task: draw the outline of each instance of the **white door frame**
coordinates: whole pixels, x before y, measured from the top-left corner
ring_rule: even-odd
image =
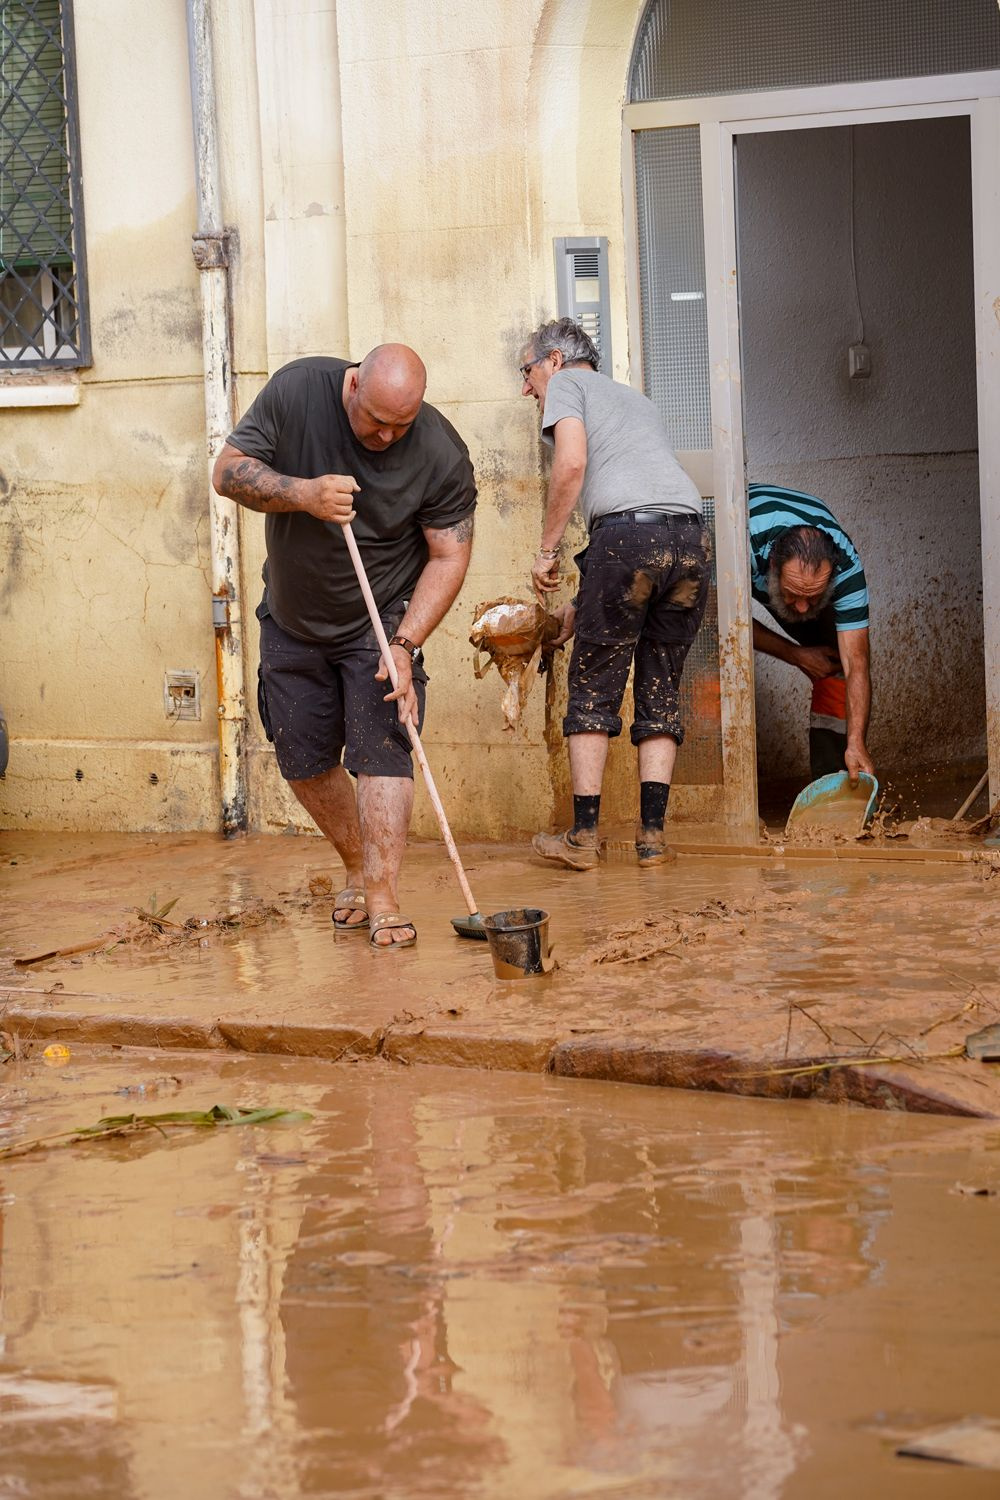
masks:
[[[638,258],[634,136],[641,130],[698,125],[700,130],[713,453],[678,454],[704,493],[715,496],[725,817],[737,834],[757,842],[756,746],[738,298],[734,138],[739,134],[962,115],[970,117],[978,396],[979,458],[987,728],[991,806],[1000,796],[1000,70],[626,105],[622,158],[626,238],[626,290],[629,327],[638,333],[642,326]],[[642,385],[641,336],[630,340],[630,380]]]

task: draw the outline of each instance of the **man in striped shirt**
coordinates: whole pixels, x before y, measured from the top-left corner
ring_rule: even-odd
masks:
[[[780,634],[753,620],[753,648],[799,668],[813,683],[809,734],[811,774],[815,777],[846,768],[854,784],[860,771],[875,771],[866,744],[871,702],[868,595],[864,571],[856,548],[828,508],[813,495],[774,485],[751,483],[748,502],[752,596],[769,610],[786,634]]]

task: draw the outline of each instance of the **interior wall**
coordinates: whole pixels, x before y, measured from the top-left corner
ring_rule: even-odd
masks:
[[[737,148],[741,329],[748,478],[812,491],[828,503],[854,541],[866,569],[871,597],[874,702],[869,745],[879,772],[985,757],[985,726],[969,120],[958,117],[742,135]],[[808,680],[789,666],[758,655],[755,659],[759,774],[762,781],[808,778]],[[872,373],[868,380],[848,378],[848,348],[861,334],[851,266],[852,136],[855,262],[865,342],[871,351]]]

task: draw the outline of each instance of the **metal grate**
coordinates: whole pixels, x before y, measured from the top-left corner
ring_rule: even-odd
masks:
[[[652,0],[638,33],[631,74],[630,99],[636,102],[982,70],[1000,68],[1000,11],[995,0]]]
[[[0,0],[0,366],[81,365],[89,360],[83,292],[82,218],[70,0]]]
[[[643,131],[636,136],[636,170],[644,390],[660,411],[674,449],[703,450],[712,448],[700,145],[697,125]]]

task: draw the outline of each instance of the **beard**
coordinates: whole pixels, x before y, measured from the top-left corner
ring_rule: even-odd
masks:
[[[834,579],[832,575],[825,592],[813,602],[806,611],[798,611],[786,605],[781,594],[778,572],[770,568],[767,577],[768,607],[777,619],[785,623],[806,623],[814,620],[826,609],[832,597],[834,588]]]

